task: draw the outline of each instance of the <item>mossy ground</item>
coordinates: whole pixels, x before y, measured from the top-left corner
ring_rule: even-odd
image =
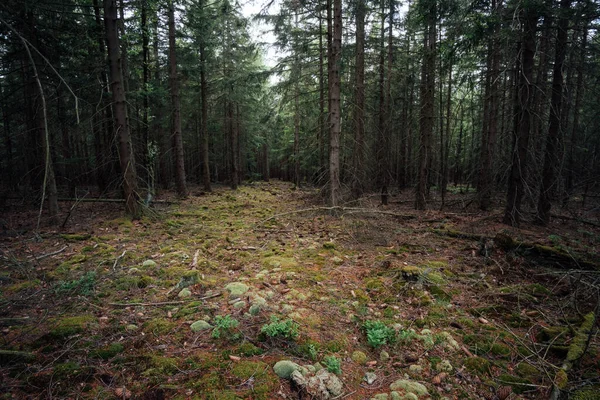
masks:
[[[272,399],[280,391],[293,398],[292,388],[273,373],[272,365],[285,357],[306,366],[333,356],[340,360],[347,399],[368,399],[406,374],[427,386],[432,397],[467,398],[473,393],[489,393],[491,386],[509,385],[524,398],[545,398],[556,374],[550,365],[561,366],[583,321],[577,312],[589,311],[589,293],[580,294],[560,276],[538,268],[534,261],[499,249],[481,256],[476,240],[439,235],[433,230],[472,232],[493,237],[505,227],[492,223],[480,223],[457,210],[419,214],[401,205],[388,206],[385,211],[415,215],[409,222],[378,213],[331,216],[324,212],[293,213],[322,204],[316,190],[290,190],[290,184],[275,182],[242,186],[236,193],[224,188],[163,208],[137,222],[122,218],[120,208],[106,209],[101,213],[74,213],[68,233],[48,230],[34,239],[1,242],[6,261],[0,270],[1,350],[20,351],[28,357],[10,357],[0,367],[4,383],[13,397],[53,396],[67,398],[113,398],[118,388],[126,388],[135,398]],[[594,340],[567,382],[579,382],[599,371],[598,343]],[[299,323],[298,337],[265,337],[260,331],[273,315]],[[378,320],[395,331],[396,339],[376,348],[368,344],[364,322]],[[588,250],[599,250],[599,232],[577,229],[561,230],[560,243],[580,243]],[[214,326],[217,317],[229,316],[240,323],[218,339],[210,331],[191,332],[190,324],[203,319]],[[520,240],[552,244],[558,240],[540,228],[536,231],[510,231]],[[224,286],[241,281],[250,288],[238,301],[230,297]],[[377,373],[377,384],[370,386],[362,382],[366,371]],[[451,366],[441,385],[434,385],[434,377]],[[352,362],[351,355],[358,350],[366,355],[364,362]],[[33,256],[51,253],[66,245],[65,250],[36,261]],[[192,292],[189,298],[176,297],[183,286]],[[364,200],[362,206],[377,209],[376,200]],[[381,349],[391,357],[380,359]],[[579,300],[577,311],[569,307]]]

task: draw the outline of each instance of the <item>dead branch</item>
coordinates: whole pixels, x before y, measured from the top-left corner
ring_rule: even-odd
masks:
[[[116,258],[112,268],[113,270],[114,272],[119,262],[125,255],[127,251],[128,250],[124,250],[122,254]]]
[[[68,246],[65,246],[60,249],[53,252],[52,252],[35,257],[35,260],[40,260],[54,255],[58,254],[62,252],[68,248]]]

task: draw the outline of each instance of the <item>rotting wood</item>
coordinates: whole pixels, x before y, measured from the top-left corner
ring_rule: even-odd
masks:
[[[556,266],[567,269],[600,270],[600,263],[593,261],[590,259],[586,259],[587,255],[583,254],[572,253],[550,246],[516,240],[504,233],[500,232],[493,237],[486,235],[458,231],[447,229],[433,229],[433,232],[439,235],[478,241],[493,240],[495,245],[505,251],[514,251],[522,255],[538,257],[548,261],[554,262]]]

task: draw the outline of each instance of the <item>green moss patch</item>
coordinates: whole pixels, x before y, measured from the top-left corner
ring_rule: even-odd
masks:
[[[92,316],[88,315],[84,315],[80,316],[76,316],[53,319],[50,323],[52,327],[49,333],[49,336],[58,339],[63,338],[84,332],[92,323],[96,319]]]
[[[279,380],[270,367],[264,362],[245,361],[235,362],[231,370],[232,383],[237,387],[243,389],[238,391],[238,394],[245,398],[249,395],[254,399],[267,399],[271,398],[270,394],[279,386]],[[250,386],[246,384],[251,377],[254,385]]]

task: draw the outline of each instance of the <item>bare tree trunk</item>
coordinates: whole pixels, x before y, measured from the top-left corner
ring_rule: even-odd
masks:
[[[356,55],[355,94],[354,117],[355,138],[353,153],[353,165],[352,194],[354,199],[358,199],[362,195],[364,188],[364,153],[365,147],[364,140],[364,111],[365,101],[364,84],[365,62],[364,54],[365,38],[365,19],[366,9],[365,0],[359,0],[356,12]]]
[[[325,99],[324,76],[324,52],[322,28],[322,9],[319,7],[319,126],[318,130],[319,164],[317,170],[320,174],[325,165],[324,154],[325,118]],[[329,0],[326,1],[329,7]]]
[[[487,105],[487,123],[483,126],[487,129],[482,132],[482,143],[479,176],[479,207],[483,210],[488,210],[491,205],[492,196],[494,185],[493,162],[497,137],[498,124],[499,104],[498,98],[499,94],[499,80],[500,48],[499,37],[500,29],[499,22],[496,22],[491,38],[489,40],[488,49],[490,61],[488,65],[487,78],[488,82],[486,87],[489,91],[485,94]],[[492,0],[492,14],[495,15],[497,20],[501,20],[500,15],[502,11],[502,0]]]
[[[117,26],[117,11],[116,0],[104,0],[104,13],[105,27],[108,49],[108,56],[110,71],[110,78],[116,130],[118,132],[120,165],[123,176],[123,190],[125,198],[125,202],[126,212],[134,218],[138,218],[140,215],[139,199],[135,166],[135,161],[132,146],[126,104],[126,98],[122,80],[119,40]]]
[[[424,58],[422,66],[421,89],[420,130],[420,139],[418,181],[416,189],[415,208],[418,210],[425,210],[428,186],[429,168],[431,157],[432,138],[434,123],[435,71],[436,31],[436,27],[437,11],[435,2],[432,2],[428,7],[426,18],[426,31],[423,38]]]
[[[583,83],[585,59],[588,36],[588,28],[587,22],[582,34],[582,40],[579,51],[579,58],[577,67],[576,93],[573,114],[573,122],[571,130],[569,149],[567,160],[565,190],[565,197],[562,204],[566,204],[573,191],[574,185],[575,153],[578,142],[578,135],[580,128],[580,109],[584,91]]]
[[[561,16],[559,20],[558,27],[553,74],[552,90],[549,125],[546,146],[542,179],[537,209],[537,221],[543,225],[547,225],[550,220],[550,212],[551,208],[550,193],[555,185],[555,169],[560,164],[558,154],[558,146],[562,136],[561,127],[561,115],[563,91],[564,84],[562,70],[566,52],[567,40],[567,34],[569,22],[568,18],[566,14],[571,4],[571,0],[561,0],[560,6]]]
[[[385,0],[380,0],[380,15],[381,21],[379,43],[379,61],[378,70],[379,74],[378,81],[378,90],[379,104],[377,130],[376,151],[377,170],[376,173],[376,185],[383,190],[387,185],[387,152],[386,111],[385,75],[385,21],[386,17],[385,10]]]
[[[230,154],[231,164],[230,168],[231,176],[230,175],[231,183],[231,188],[235,191],[238,187],[239,181],[238,158],[238,154],[237,150],[238,146],[238,140],[236,128],[234,120],[234,103],[230,100],[227,106],[227,118],[229,126],[230,150]]]
[[[177,192],[180,197],[184,198],[188,196],[186,181],[184,154],[181,127],[179,84],[177,72],[175,33],[175,17],[173,0],[170,0],[168,6],[169,51],[169,75],[171,96],[172,118],[172,127],[171,131],[174,144],[176,181]]]
[[[301,75],[301,71],[299,61],[299,45],[297,42],[297,35],[295,35],[294,54],[294,68],[296,77],[294,84],[294,142],[293,146],[294,156],[294,184],[297,188],[300,187],[300,153],[299,149],[300,143],[300,120],[299,97],[300,95],[299,82]],[[298,29],[298,13],[296,9],[295,18],[295,28]]]
[[[15,184],[15,178],[13,172],[13,156],[12,158],[13,149],[10,129],[11,125],[8,110],[8,104],[4,101],[5,97],[2,86],[0,86],[0,98],[2,101],[1,105],[2,109],[2,120],[4,135],[4,140],[5,148],[7,156],[5,160],[5,169],[2,176],[6,177],[7,183],[9,189],[14,189],[16,185]]]
[[[201,148],[203,167],[202,169],[203,173],[203,186],[205,191],[210,192],[211,190],[210,170],[209,147],[208,116],[208,88],[206,76],[206,62],[204,38],[202,36],[200,43],[200,69],[201,97],[202,95],[201,104],[201,118],[202,150]]]
[[[535,51],[535,39],[538,16],[531,6],[524,9],[524,20],[523,37],[521,45],[521,71],[519,84],[518,97],[516,101],[515,125],[511,169],[508,183],[507,200],[503,221],[507,225],[518,226],[521,218],[521,202],[524,194],[528,153],[528,149],[531,127],[531,108],[533,84],[533,70]]]
[[[330,121],[330,158],[329,163],[330,195],[330,205],[334,207],[338,206],[340,201],[340,135],[341,131],[340,98],[340,82],[339,65],[341,58],[342,18],[341,0],[333,0],[334,10],[332,19],[328,19],[328,26],[332,29],[331,56],[328,60],[329,83]]]
[[[141,150],[143,170],[143,175],[148,182],[149,190],[153,190],[153,182],[150,182],[152,178],[148,172],[150,171],[151,167],[148,163],[149,126],[149,118],[148,114],[149,102],[148,94],[149,70],[149,36],[147,20],[148,10],[148,0],[141,0],[141,22],[142,44],[142,109],[142,129],[141,127],[142,139]]]
[[[443,209],[445,205],[445,199],[448,177],[448,161],[449,143],[451,140],[451,125],[452,81],[453,55],[450,55],[448,70],[448,89],[446,95],[446,108],[445,123],[446,125],[445,130],[440,128],[441,133],[445,131],[445,138],[441,135],[440,142],[440,169],[441,179],[440,183],[441,205],[440,209]],[[440,125],[443,125],[443,120],[440,120]]]

